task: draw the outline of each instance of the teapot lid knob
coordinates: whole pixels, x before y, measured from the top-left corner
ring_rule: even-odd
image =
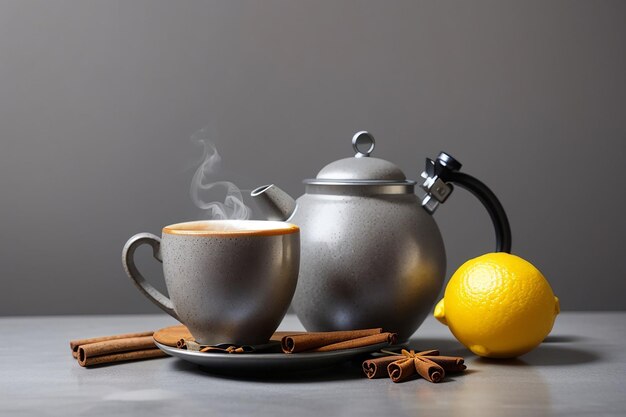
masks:
[[[353,147],[356,152],[355,157],[359,158],[362,157],[369,157],[374,149],[375,145],[375,141],[373,136],[369,132],[365,131],[359,131],[354,135],[352,139],[352,143]],[[368,150],[362,151],[363,148],[367,148]]]

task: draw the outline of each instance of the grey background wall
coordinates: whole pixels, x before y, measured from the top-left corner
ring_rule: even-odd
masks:
[[[418,178],[426,158],[446,149],[464,163],[464,169],[489,184],[507,208],[514,235],[514,252],[532,261],[546,274],[565,309],[625,309],[626,301],[624,160],[626,147],[626,2],[620,1],[247,1],[0,1],[0,315],[157,312],[132,286],[121,269],[120,254],[126,238],[139,231],[158,232],[164,224],[207,216],[193,205],[188,188],[202,151],[188,140],[193,133],[207,124],[223,158],[221,177],[234,180],[243,190],[274,181],[296,196],[304,190],[300,180],[313,176],[326,163],[351,154],[350,137],[356,130],[369,129],[377,138],[376,156],[394,161],[412,178]],[[493,235],[486,212],[464,190],[460,190],[435,214],[447,244],[449,274],[465,260],[493,249]],[[159,270],[144,252],[140,262],[162,289]]]

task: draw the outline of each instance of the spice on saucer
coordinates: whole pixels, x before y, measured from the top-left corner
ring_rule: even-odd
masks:
[[[394,382],[404,382],[417,374],[430,382],[436,383],[442,381],[446,372],[460,372],[466,369],[463,357],[440,356],[438,350],[428,350],[415,353],[413,350],[408,351],[403,349],[400,354],[388,352],[390,356],[381,357],[364,361],[362,365],[363,370],[366,376],[371,379],[387,376]]]
[[[395,333],[383,332],[381,328],[369,329],[345,331],[321,332],[310,332],[284,336],[281,341],[283,353],[314,352],[323,352],[346,349],[350,349],[382,343],[394,344],[397,340],[397,336]]]
[[[206,353],[233,353],[237,354],[242,353],[257,353],[280,352],[280,343],[277,341],[270,341],[269,343],[258,345],[238,345],[230,344],[208,345],[203,345],[198,343],[192,339],[186,339],[182,338],[176,344],[176,348]]]
[[[396,333],[385,332],[380,328],[344,331],[322,332],[278,331],[273,334],[267,344],[250,346],[246,345],[221,344],[217,345],[204,345],[197,342],[184,326],[173,326],[155,332],[154,338],[160,343],[181,349],[210,353],[258,353],[281,352],[289,354],[295,353],[318,352],[327,352],[369,346],[384,343],[392,345],[396,343],[397,337]]]

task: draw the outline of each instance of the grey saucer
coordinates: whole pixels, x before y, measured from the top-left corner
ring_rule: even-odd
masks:
[[[167,354],[201,366],[208,369],[223,372],[234,372],[238,373],[247,372],[253,373],[261,371],[288,371],[312,369],[326,367],[350,360],[359,355],[375,352],[389,346],[387,342],[356,348],[328,352],[296,353],[292,354],[278,353],[225,354],[221,353],[206,353],[181,349],[164,345],[155,341],[156,346]]]

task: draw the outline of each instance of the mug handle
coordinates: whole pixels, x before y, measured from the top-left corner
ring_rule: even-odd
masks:
[[[174,306],[170,299],[164,295],[148,282],[141,274],[135,265],[134,254],[137,248],[143,244],[147,244],[151,246],[153,250],[153,257],[158,261],[162,263],[160,248],[161,239],[159,237],[149,233],[140,233],[131,237],[126,243],[123,249],[122,256],[122,263],[127,274],[131,279],[137,288],[149,299],[155,304],[171,316],[180,321],[179,317],[175,311]]]

